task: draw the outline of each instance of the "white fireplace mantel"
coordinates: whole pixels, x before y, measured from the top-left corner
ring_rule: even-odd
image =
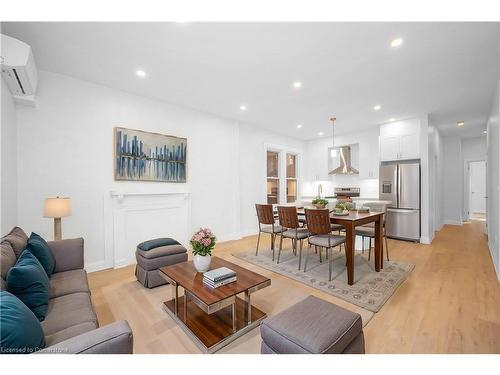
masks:
[[[135,249],[137,244],[146,240],[159,237],[170,237],[174,238],[186,246],[188,241],[189,232],[191,228],[190,223],[191,214],[190,199],[190,192],[184,191],[130,191],[112,190],[104,193],[105,210],[104,214],[105,222],[105,242],[106,266],[116,268],[135,263]]]

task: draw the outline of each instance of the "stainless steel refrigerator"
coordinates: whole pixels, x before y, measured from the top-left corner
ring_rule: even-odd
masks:
[[[380,185],[379,196],[381,200],[391,201],[392,203],[388,205],[386,220],[386,234],[388,237],[416,241],[420,241],[420,163],[413,161],[412,162],[388,163],[383,163],[380,167],[379,175]]]

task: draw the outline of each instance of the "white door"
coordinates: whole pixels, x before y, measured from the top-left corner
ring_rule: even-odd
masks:
[[[380,155],[381,161],[390,161],[397,160],[399,156],[400,144],[400,136],[382,136],[380,143]]]
[[[470,162],[469,165],[470,169],[469,173],[470,183],[470,203],[469,208],[470,214],[475,213],[485,213],[486,209],[486,165],[485,161],[479,161],[475,162]]]

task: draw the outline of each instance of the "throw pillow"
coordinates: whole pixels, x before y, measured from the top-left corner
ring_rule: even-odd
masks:
[[[46,241],[40,236],[36,233],[32,232],[28,241],[27,248],[38,260],[42,265],[49,278],[54,271],[55,267],[55,259]]]
[[[14,227],[6,236],[2,237],[2,241],[6,241],[10,243],[16,256],[17,260],[25,248],[28,240],[28,236],[26,234],[22,229],[18,227]]]
[[[30,251],[25,250],[19,258],[15,266],[10,269],[7,275],[7,291],[13,294],[21,300],[35,315],[41,321],[43,321],[47,312],[49,295],[49,280],[42,266],[35,256]]]
[[[10,354],[21,353],[31,353],[36,351],[45,347],[45,341],[43,331],[40,323],[34,314],[25,304],[12,294],[6,291],[0,291],[0,324],[2,333],[0,339],[0,353]]]
[[[179,245],[181,244],[177,241],[171,238],[157,238],[140,243],[137,247],[142,251],[146,251],[159,247],[171,245]]]

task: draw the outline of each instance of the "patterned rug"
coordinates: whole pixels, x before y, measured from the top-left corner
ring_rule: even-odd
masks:
[[[255,256],[255,250],[244,251],[232,254],[233,256],[300,282],[373,312],[377,312],[409,275],[413,269],[415,265],[397,261],[384,261],[384,269],[377,273],[374,269],[373,258],[369,261],[360,254],[356,254],[354,260],[354,284],[351,286],[347,284],[347,276],[344,253],[333,250],[333,259],[332,282],[328,281],[328,261],[319,262],[319,257],[311,247],[308,261],[307,272],[303,272],[306,251],[305,247],[303,251],[302,268],[298,271],[298,255],[294,256],[290,249],[282,251],[279,265],[272,261],[272,251],[260,248],[258,256]]]

